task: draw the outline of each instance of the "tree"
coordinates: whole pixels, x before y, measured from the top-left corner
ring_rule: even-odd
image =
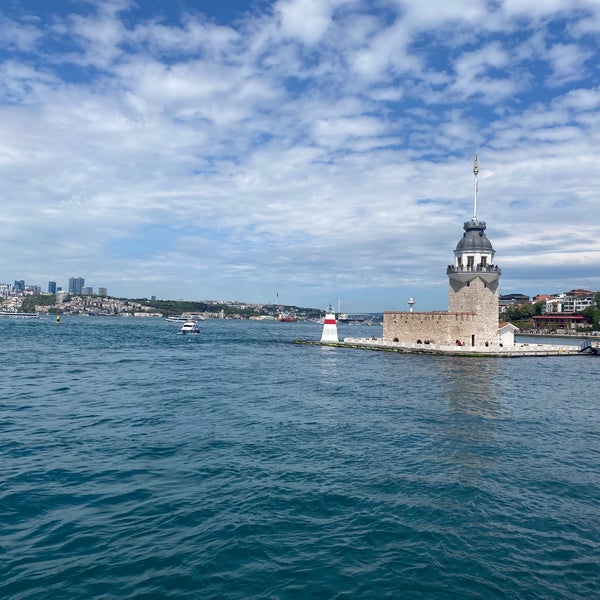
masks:
[[[21,308],[22,312],[35,312],[37,306],[51,306],[55,304],[56,300],[56,295],[32,295],[24,298]]]

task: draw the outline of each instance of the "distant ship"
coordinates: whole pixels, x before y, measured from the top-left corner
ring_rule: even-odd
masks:
[[[193,320],[196,321],[202,321],[206,318],[200,314],[190,313],[188,314],[184,314],[177,316],[169,316],[164,319],[168,322],[178,322],[184,323],[184,322]]]
[[[282,322],[296,322],[298,321],[298,317],[296,316],[295,312],[287,311],[278,312],[277,321]]]
[[[20,319],[39,319],[40,315],[36,312],[28,312],[6,311],[0,311],[0,317],[4,317]]]

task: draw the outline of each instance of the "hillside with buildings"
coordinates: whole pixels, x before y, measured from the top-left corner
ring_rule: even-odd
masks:
[[[107,295],[105,288],[100,288],[97,295],[82,285],[79,294],[54,289],[53,293],[41,291],[40,286],[28,286],[16,281],[14,285],[0,284],[0,310],[34,312],[45,314],[150,317],[163,317],[188,313],[201,315],[206,318],[229,318],[242,319],[275,317],[282,307],[274,304],[248,303],[238,301],[220,300],[195,301],[115,298]],[[508,294],[499,296],[499,320],[514,323],[523,331],[550,331],[559,330],[584,331],[600,330],[600,291],[592,291],[579,288],[564,292],[552,294],[538,294],[532,297],[522,294]],[[293,310],[300,319],[317,319],[323,316],[323,310],[291,306],[282,308]]]
[[[499,302],[500,310],[500,319],[515,323],[523,330],[545,331],[549,330],[580,331],[600,330],[600,291],[592,291],[579,288],[556,294],[541,294],[531,297],[521,294],[512,294],[500,296]]]
[[[104,295],[89,294],[77,295],[59,291],[55,294],[33,292],[38,290],[8,290],[4,289],[0,296],[0,310],[8,312],[36,312],[41,315],[56,315],[120,316],[137,317],[165,317],[184,314],[197,315],[207,318],[249,319],[274,318],[283,310],[294,312],[300,320],[318,319],[325,313],[321,310],[312,308],[222,300],[195,301],[116,298]]]

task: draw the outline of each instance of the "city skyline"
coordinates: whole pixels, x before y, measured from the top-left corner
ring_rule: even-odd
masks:
[[[501,305],[508,306],[528,302],[532,304],[540,302],[552,307],[549,312],[561,312],[558,306],[562,306],[564,297],[571,297],[570,302],[573,306],[567,312],[579,312],[591,304],[588,297],[600,293],[600,290],[589,290],[579,287],[573,287],[569,290],[553,291],[538,291],[533,294],[509,293],[500,295]],[[119,298],[109,294],[106,286],[98,286],[95,292],[93,286],[84,286],[85,278],[80,277],[69,277],[67,291],[55,281],[47,281],[47,293],[42,284],[28,282],[24,280],[15,280],[13,285],[0,281],[0,295],[6,295],[7,287],[12,288],[12,292],[21,293],[36,288],[40,294],[54,294],[58,292],[62,292],[80,296],[91,295]],[[177,298],[133,295],[129,299],[143,299],[143,298],[173,301],[207,302],[238,302],[250,304],[279,304],[278,297],[274,302],[256,303],[249,300],[240,298],[222,298],[218,300],[207,298]],[[80,292],[72,290],[74,280],[81,280]],[[415,302],[411,296],[406,302],[411,312]],[[578,302],[572,298],[585,298],[578,303],[582,305],[577,308]],[[341,298],[338,298],[338,309],[341,310]],[[319,308],[305,306],[303,308]],[[380,312],[378,311],[365,311],[369,312]]]
[[[0,22],[0,130],[3,142],[0,148],[0,243],[13,250],[0,256],[1,279],[34,281],[43,286],[65,272],[84,273],[87,281],[100,281],[115,297],[222,298],[323,308],[340,298],[348,312],[402,309],[411,296],[419,310],[445,309],[447,303],[446,267],[473,209],[473,154],[479,153],[478,215],[484,222],[503,274],[500,293],[556,293],[577,287],[600,290],[600,221],[596,191],[600,186],[597,150],[600,134],[600,4],[591,0],[517,1],[359,0],[265,0],[199,3],[114,0],[95,2],[21,0],[4,5]]]

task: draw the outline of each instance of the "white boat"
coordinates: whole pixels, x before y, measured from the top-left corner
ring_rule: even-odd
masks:
[[[186,321],[180,329],[179,332],[182,334],[198,334],[200,333],[200,329],[195,321]]]
[[[0,311],[0,317],[3,317],[19,319],[39,319],[40,315],[36,312],[28,312],[6,311]]]
[[[205,317],[199,314],[183,314],[176,316],[169,316],[164,319],[168,322],[179,322],[183,323],[189,321],[196,321],[205,320]]]

